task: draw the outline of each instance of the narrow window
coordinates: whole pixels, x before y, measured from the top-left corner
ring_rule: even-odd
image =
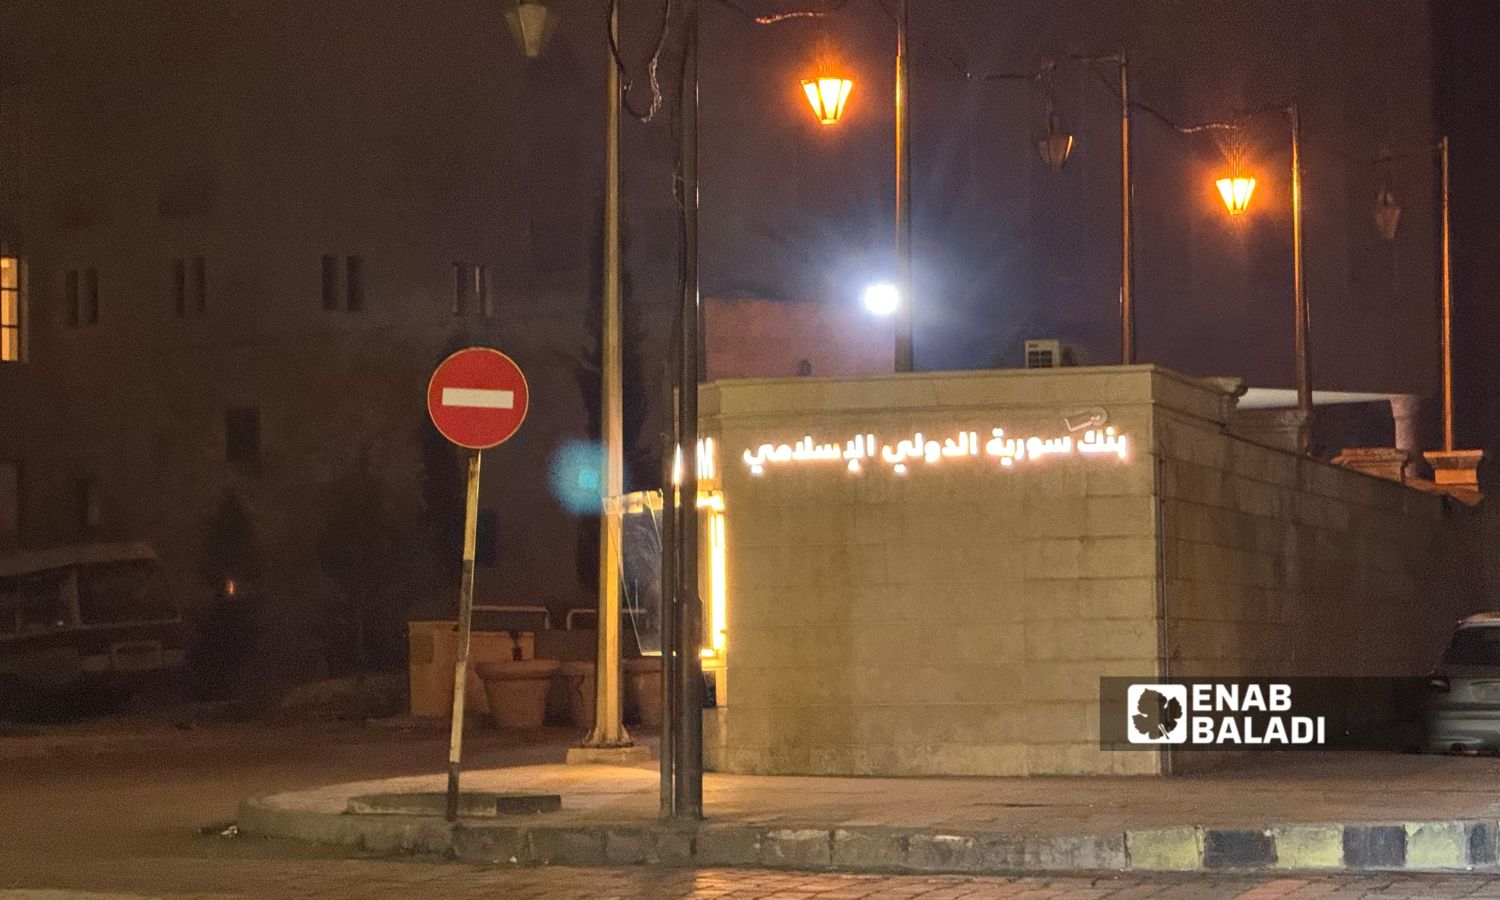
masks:
[[[67,323],[69,327],[79,327],[81,319],[80,310],[79,273],[77,269],[68,269],[65,276],[65,299],[67,311]]]
[[[357,312],[362,311],[364,304],[364,291],[362,261],[360,257],[351,255],[346,258],[346,307],[348,312]]]
[[[322,305],[325,310],[337,310],[339,305],[338,290],[338,261],[336,257],[331,255],[323,255],[321,271],[322,297]]]
[[[21,506],[21,465],[16,461],[0,461],[0,535],[18,535],[20,530]]]
[[[86,307],[88,324],[97,324],[99,320],[99,286],[97,269],[89,266],[84,273]]]
[[[492,305],[488,290],[488,273],[486,265],[474,265],[474,289],[477,296],[480,315],[489,318],[492,314]]]
[[[84,477],[78,481],[78,508],[80,532],[86,534],[93,532],[98,528],[101,522],[101,509],[100,494],[97,480],[92,477]]]
[[[483,265],[456,261],[453,265],[454,277],[454,293],[453,314],[461,316],[474,312],[488,318],[492,313],[487,281],[487,268]]]
[[[0,363],[21,362],[23,358],[23,311],[20,284],[19,261],[16,257],[0,257]]]
[[[185,261],[181,258],[174,258],[172,262],[172,282],[174,309],[176,315],[181,316],[186,313],[186,280]]]
[[[225,415],[225,460],[231,463],[254,464],[260,461],[260,417],[258,408],[250,407],[227,408]]]
[[[453,266],[454,293],[452,313],[456,316],[461,316],[465,315],[469,304],[472,282],[469,271],[472,267],[465,263],[455,262]]]
[[[204,257],[198,256],[193,258],[193,282],[195,309],[200,314],[206,312],[207,303],[206,292],[206,262]]]

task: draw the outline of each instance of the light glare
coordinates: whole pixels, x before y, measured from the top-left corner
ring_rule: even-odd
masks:
[[[894,314],[900,306],[900,295],[896,286],[888,283],[872,284],[866,290],[864,296],[864,304],[867,310],[874,315],[887,316]]]

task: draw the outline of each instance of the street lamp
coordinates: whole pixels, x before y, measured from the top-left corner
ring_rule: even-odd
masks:
[[[900,293],[896,285],[889,283],[871,284],[864,293],[864,304],[867,311],[874,315],[883,317],[893,315],[900,308]]]
[[[1395,241],[1403,208],[1397,202],[1389,177],[1377,197],[1374,217],[1378,232],[1384,241]]]
[[[514,8],[506,12],[505,16],[513,35],[524,55],[529,59],[535,59],[542,53],[556,26],[557,18],[541,0],[519,0]]]
[[[1239,216],[1246,213],[1256,185],[1256,179],[1252,177],[1238,176],[1231,176],[1218,179],[1216,184],[1227,210],[1231,216]]]
[[[1053,171],[1060,171],[1069,157],[1074,145],[1074,135],[1063,130],[1057,114],[1049,114],[1046,134],[1036,142],[1040,156],[1049,169]]]
[[[852,80],[833,76],[824,76],[813,79],[806,79],[801,82],[804,91],[819,122],[824,125],[835,125],[840,121],[847,100],[852,88]]]
[[[1279,110],[1287,117],[1291,140],[1291,196],[1293,219],[1294,341],[1299,418],[1297,444],[1299,452],[1307,453],[1313,414],[1309,335],[1309,314],[1304,275],[1303,222],[1300,113],[1295,101],[1284,107],[1273,107],[1263,111]],[[1256,185],[1253,177],[1235,174],[1217,180],[1216,184],[1230,216],[1244,215]],[[1203,125],[1177,129],[1182,133],[1238,127],[1235,123],[1208,123]]]
[[[1128,59],[1123,49],[1120,53],[1100,56],[1070,56],[1071,61],[1085,64],[1104,63],[1114,64],[1118,70],[1118,85],[1116,89],[1120,105],[1120,161],[1121,264],[1119,301],[1122,365],[1133,365],[1136,358],[1134,329],[1135,313],[1133,290],[1133,186],[1131,156],[1132,150],[1132,125]],[[1073,136],[1063,130],[1053,110],[1049,81],[1047,131],[1037,144],[1042,160],[1053,171],[1060,171],[1068,159],[1074,144]],[[1050,75],[1054,64],[1048,63],[1036,76],[1023,76],[1027,81]],[[1002,75],[997,78],[1014,79],[1016,75]]]
[[[894,89],[895,155],[895,243],[897,270],[896,296],[901,299],[890,312],[895,316],[894,369],[898,372],[912,372],[914,360],[911,311],[912,277],[909,116],[908,111],[908,0],[895,0],[896,45]],[[852,86],[852,80],[836,76],[804,80],[801,84],[818,121],[825,125],[838,124]]]
[[[1442,363],[1442,409],[1443,453],[1455,452],[1452,347],[1452,282],[1451,249],[1450,157],[1449,138],[1443,134],[1435,144],[1421,148],[1423,153],[1436,152],[1439,164],[1440,216],[1440,247],[1442,326],[1441,341]],[[1381,238],[1394,241],[1402,210],[1396,199],[1389,174],[1377,199],[1375,219]],[[1387,164],[1391,157],[1388,152],[1382,158]]]

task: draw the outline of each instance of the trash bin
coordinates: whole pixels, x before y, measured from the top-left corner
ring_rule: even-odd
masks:
[[[660,728],[662,724],[662,700],[661,657],[642,657],[622,660],[627,688],[626,698],[627,706],[626,715],[636,723],[650,728]]]
[[[498,727],[538,728],[544,724],[547,694],[553,678],[559,667],[559,661],[533,659],[482,663],[476,667],[477,676],[482,680],[491,716]]]

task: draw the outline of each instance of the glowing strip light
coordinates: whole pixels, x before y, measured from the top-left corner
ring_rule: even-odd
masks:
[[[714,654],[722,654],[726,646],[727,616],[727,577],[725,519],[721,502],[718,508],[711,513],[709,519],[710,567],[710,643]]]
[[[699,481],[711,480],[715,477],[716,467],[715,443],[713,437],[706,437],[698,440],[696,454],[697,476]],[[681,447],[677,446],[674,450],[672,473],[672,483],[680,486],[683,474],[683,459]]]
[[[1129,437],[1110,426],[1102,429],[1090,429],[1077,441],[1072,435],[1044,438],[1038,435],[1007,437],[1003,428],[991,428],[991,438],[981,443],[978,431],[961,431],[940,441],[918,432],[893,444],[877,442],[874,433],[858,434],[843,443],[817,443],[810,434],[791,444],[764,443],[743,452],[742,459],[752,475],[762,476],[770,466],[841,463],[852,473],[861,474],[871,463],[884,462],[895,475],[906,475],[913,465],[933,466],[950,459],[992,459],[1003,469],[1055,456],[1074,457],[1111,457],[1121,462],[1129,461]]]

